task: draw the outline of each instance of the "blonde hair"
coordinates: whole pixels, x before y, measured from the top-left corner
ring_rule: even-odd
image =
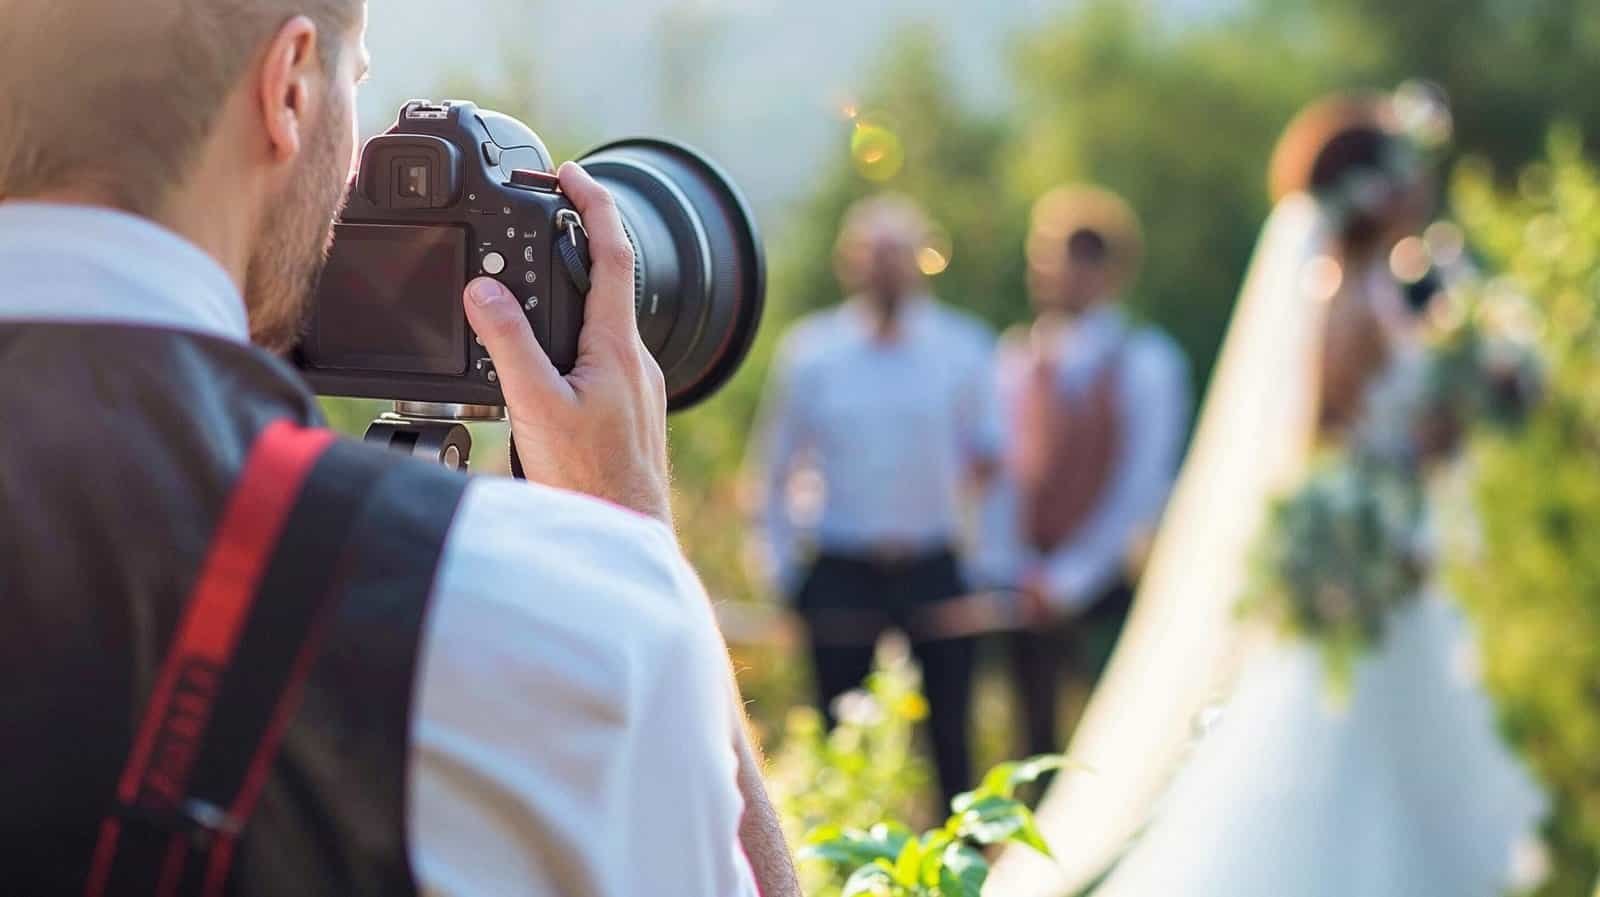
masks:
[[[155,213],[171,189],[182,181],[228,97],[255,58],[262,44],[291,18],[303,14],[318,25],[321,62],[330,73],[338,62],[341,37],[358,23],[364,0],[119,0],[86,4],[59,0],[0,0],[0,198],[23,198],[70,187],[91,189],[124,210],[148,216]]]
[[[1083,231],[1093,232],[1105,242],[1111,267],[1120,280],[1129,281],[1135,276],[1141,263],[1144,249],[1142,230],[1138,217],[1129,204],[1119,196],[1102,188],[1085,185],[1070,185],[1053,189],[1042,196],[1033,207],[1026,250],[1029,266],[1036,271],[1047,272],[1059,269],[1064,262],[1065,247],[1072,236]]]

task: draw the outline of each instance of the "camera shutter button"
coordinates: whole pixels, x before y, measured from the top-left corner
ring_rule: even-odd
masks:
[[[491,251],[484,255],[482,261],[482,269],[486,275],[496,276],[502,273],[506,267],[506,261],[503,255],[498,252]]]
[[[516,169],[511,172],[509,183],[513,186],[544,192],[556,192],[559,188],[559,179],[553,174],[547,172],[524,169]]]

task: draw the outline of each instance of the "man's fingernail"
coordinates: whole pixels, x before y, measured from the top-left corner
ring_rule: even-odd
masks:
[[[478,280],[470,284],[468,291],[469,296],[478,306],[486,306],[498,299],[501,292],[497,285],[491,281],[485,280]]]

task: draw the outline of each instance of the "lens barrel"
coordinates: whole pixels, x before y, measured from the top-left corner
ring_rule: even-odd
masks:
[[[603,146],[581,159],[584,168],[613,193],[635,250],[636,307],[642,339],[664,372],[669,408],[678,411],[705,399],[732,377],[750,349],[762,314],[765,286],[765,255],[749,206],[731,181],[713,162],[691,149],[662,139],[631,139]]]

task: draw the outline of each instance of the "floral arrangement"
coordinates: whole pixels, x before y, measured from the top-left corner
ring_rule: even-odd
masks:
[[[1388,464],[1341,458],[1316,470],[1299,490],[1275,504],[1258,547],[1250,588],[1243,605],[1246,611],[1268,617],[1284,631],[1320,643],[1332,677],[1340,684],[1347,684],[1356,660],[1381,637],[1388,612],[1417,593],[1423,584],[1425,565],[1422,544],[1423,495],[1417,478]]]

